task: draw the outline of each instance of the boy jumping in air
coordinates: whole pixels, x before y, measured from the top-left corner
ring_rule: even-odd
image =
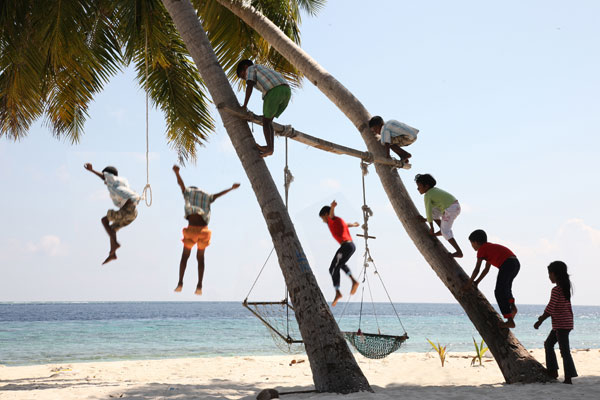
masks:
[[[372,133],[380,140],[381,144],[385,146],[386,150],[386,156],[390,158],[390,148],[399,156],[402,161],[406,163],[411,156],[411,154],[402,149],[403,146],[407,146],[413,143],[417,138],[418,130],[396,120],[388,120],[385,124],[381,116],[373,116],[369,122],[369,127]]]
[[[266,157],[273,154],[274,148],[274,129],[272,123],[273,119],[280,116],[286,108],[291,97],[291,90],[289,85],[285,78],[280,73],[261,65],[254,65],[251,60],[246,59],[239,62],[237,69],[237,77],[246,81],[246,90],[245,99],[242,107],[246,108],[252,93],[254,87],[262,92],[263,104],[263,114],[262,118],[263,126],[263,130],[266,142],[266,146],[257,145],[262,157]]]
[[[419,193],[424,195],[424,199],[426,211],[426,218],[420,217],[424,222],[428,222],[430,226],[430,233],[437,236],[441,235],[454,247],[455,251],[452,256],[458,258],[464,257],[462,251],[453,236],[452,227],[454,221],[461,212],[460,204],[454,196],[447,192],[436,187],[436,180],[429,174],[417,174],[415,180]],[[440,232],[434,232],[433,220],[440,228]]]
[[[128,181],[124,178],[119,176],[116,167],[108,166],[102,170],[102,173],[94,170],[91,163],[85,163],[84,168],[99,177],[106,185],[113,203],[120,209],[116,210],[108,210],[107,215],[101,219],[102,224],[110,238],[110,251],[108,257],[104,260],[103,265],[113,260],[117,260],[116,250],[121,246],[117,241],[116,232],[120,229],[128,225],[136,219],[137,215],[137,211],[136,207],[140,200],[140,196],[129,187]]]
[[[202,295],[202,284],[205,266],[204,261],[205,248],[209,246],[211,237],[211,232],[207,226],[210,220],[211,204],[218,198],[232,190],[239,187],[240,183],[234,183],[231,188],[212,195],[206,193],[193,186],[186,187],[179,173],[180,169],[177,165],[173,165],[173,169],[185,200],[185,217],[188,221],[188,226],[183,229],[183,250],[180,263],[178,284],[174,291],[181,292],[183,285],[183,279],[187,264],[192,249],[196,244],[197,248],[198,274],[198,282],[195,293],[197,295]]]
[[[328,226],[333,237],[340,245],[333,259],[329,270],[336,293],[332,306],[335,306],[342,297],[340,289],[340,268],[344,271],[352,281],[351,295],[355,294],[358,288],[359,283],[352,275],[350,270],[346,264],[356,249],[348,229],[350,227],[359,227],[359,222],[352,223],[348,225],[344,220],[339,217],[335,216],[334,211],[338,203],[334,200],[330,206],[323,206],[318,215]]]
[[[487,274],[491,264],[499,269],[494,293],[501,312],[507,321],[500,324],[501,328],[515,328],[514,316],[518,313],[512,293],[512,285],[513,281],[520,269],[520,264],[513,252],[509,249],[501,245],[488,242],[486,232],[480,229],[472,232],[469,239],[474,250],[477,251],[477,262],[474,270],[469,280],[465,285],[465,289],[472,287],[476,287]],[[485,260],[485,267],[479,276],[481,265]]]

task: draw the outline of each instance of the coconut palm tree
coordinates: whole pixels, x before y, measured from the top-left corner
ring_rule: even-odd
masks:
[[[277,66],[290,76],[296,76],[292,67],[236,18],[216,5],[209,7],[200,1],[196,11],[188,1],[165,1],[169,15],[159,0],[82,0],[54,3],[29,0],[8,0],[0,3],[0,135],[16,140],[24,136],[32,123],[43,116],[55,135],[76,143],[82,134],[89,103],[111,76],[130,63],[134,63],[140,83],[145,84],[145,59],[149,60],[147,87],[152,100],[166,113],[168,140],[184,159],[193,159],[197,148],[213,127],[203,89],[205,84],[214,102],[236,107],[238,102],[221,65],[232,66],[242,56],[252,55],[256,60]],[[256,152],[254,140],[247,123],[228,115],[220,115],[255,193],[267,224],[292,301],[313,374],[316,390],[345,393],[371,389],[353,357],[316,282],[286,209],[266,165]],[[297,40],[297,7],[289,7],[293,2],[265,2],[267,6],[285,6],[273,11],[284,29]],[[297,4],[312,11],[321,1],[299,0]],[[212,27],[208,37],[202,28],[198,15]],[[188,54],[193,57],[200,75],[189,60]],[[227,30],[238,31],[234,37]]]
[[[385,166],[376,165],[376,171],[395,211],[408,234],[425,259],[462,307],[486,343],[497,362],[507,383],[524,382],[544,382],[550,379],[544,367],[533,358],[509,330],[497,328],[502,320],[479,290],[461,290],[468,277],[465,272],[439,241],[430,235],[426,226],[419,217],[419,213],[407,192],[398,173]],[[283,35],[269,19],[249,4],[235,0],[216,0],[238,16],[254,29],[328,97],[352,122],[360,133],[369,151],[374,155],[383,156],[383,150],[369,130],[367,123],[371,116],[359,100],[328,72],[298,46]]]

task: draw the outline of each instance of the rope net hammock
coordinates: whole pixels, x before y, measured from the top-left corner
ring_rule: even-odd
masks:
[[[401,346],[408,338],[406,334],[399,336],[388,335],[380,334],[364,333],[359,330],[356,332],[343,332],[344,336],[357,351],[364,356],[371,359],[381,359],[398,350]]]

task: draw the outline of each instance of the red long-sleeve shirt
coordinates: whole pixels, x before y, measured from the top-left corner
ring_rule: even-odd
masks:
[[[550,300],[545,310],[545,313],[550,315],[552,319],[552,329],[573,329],[574,325],[573,320],[573,314],[570,301],[565,296],[561,288],[557,285],[552,289]]]

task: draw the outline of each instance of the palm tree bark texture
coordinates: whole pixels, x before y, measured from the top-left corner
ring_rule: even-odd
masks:
[[[371,390],[367,380],[358,366],[336,323],[307,261],[290,218],[269,171],[256,149],[256,145],[247,122],[220,110],[222,120],[254,191],[268,227],[289,292],[309,360],[316,390],[322,392],[333,392],[344,393]],[[162,0],[172,18],[196,65],[214,102],[232,107],[239,107],[238,101],[224,72],[218,61],[193,7],[188,0]]]
[[[479,290],[462,291],[462,288],[468,277],[462,268],[450,255],[438,239],[430,235],[425,224],[421,222],[418,211],[409,196],[397,171],[392,171],[388,166],[376,165],[376,171],[391,203],[404,228],[425,259],[462,307],[490,349],[507,383],[521,383],[544,382],[551,380],[544,367],[536,361],[508,329],[498,329],[498,323],[503,321]],[[248,4],[234,0],[216,0],[229,9],[254,29],[328,97],[353,123],[360,133],[369,151],[376,156],[384,156],[383,146],[378,143],[367,126],[371,115],[355,96],[297,45],[291,41],[270,21]]]

